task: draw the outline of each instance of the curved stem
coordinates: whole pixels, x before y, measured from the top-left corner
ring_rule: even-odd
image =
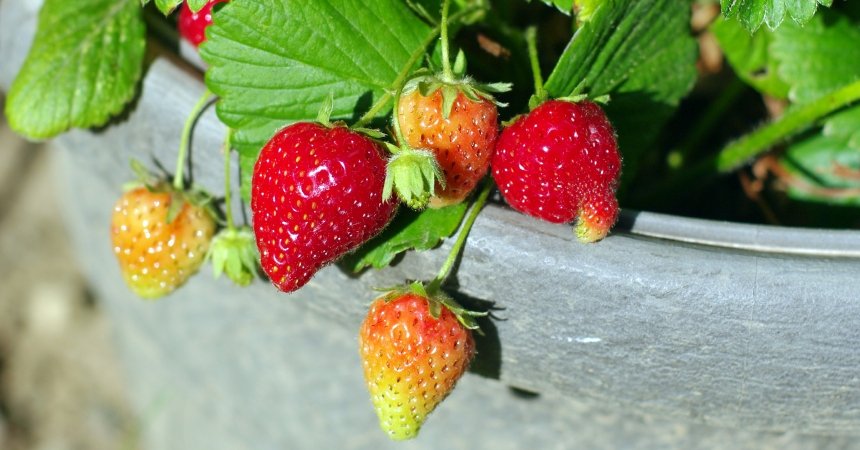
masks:
[[[544,81],[541,72],[537,47],[537,30],[535,26],[530,26],[526,31],[525,35],[527,43],[530,62],[534,81],[535,95],[542,97],[545,97]]]
[[[718,172],[729,172],[737,168],[750,159],[767,150],[780,141],[811,126],[822,118],[860,99],[860,79],[836,91],[810,103],[796,108],[789,111],[778,120],[746,136],[724,148],[716,157],[716,167]]]
[[[399,121],[398,114],[399,107],[402,90],[398,89],[394,96],[394,100],[392,118],[393,125],[396,142],[396,144],[402,148],[408,148],[409,144],[403,135],[401,126]]]
[[[481,210],[486,203],[494,186],[493,178],[487,178],[484,186],[478,196],[473,202],[472,207],[459,232],[458,237],[450,251],[448,256],[435,279],[431,281],[428,287],[428,292],[440,288],[449,274],[461,252],[470,231]]]
[[[443,68],[443,77],[446,82],[450,82],[454,80],[453,72],[451,67],[449,49],[449,45],[448,24],[449,18],[450,0],[443,0],[440,25],[441,27],[441,56]]]
[[[227,225],[227,229],[233,231],[235,228],[232,211],[232,204],[231,200],[232,196],[231,173],[231,158],[232,152],[231,143],[233,131],[232,128],[228,128],[227,134],[225,138],[224,149],[224,168],[225,192],[224,196],[225,200],[225,212]]]
[[[397,77],[389,88],[353,126],[355,128],[365,126],[379,114],[385,107],[392,98],[392,93],[400,90],[408,78],[419,59],[425,54],[426,50],[439,35],[441,31],[441,24],[432,30],[416,50],[411,54],[409,59],[404,65]],[[476,6],[460,10],[449,18],[449,22],[454,22],[465,16],[485,7],[483,6]]]
[[[184,173],[193,127],[199,117],[205,108],[208,100],[213,95],[207,88],[192,109],[184,125],[181,136],[180,145],[176,168],[174,175],[173,185],[175,189],[182,190],[185,188],[184,177]]]

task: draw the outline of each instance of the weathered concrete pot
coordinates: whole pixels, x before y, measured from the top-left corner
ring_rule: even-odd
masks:
[[[612,236],[596,245],[578,245],[569,227],[540,223],[496,204],[486,208],[475,225],[452,287],[463,297],[496,303],[500,319],[487,322],[474,369],[428,423],[418,440],[400,448],[617,448],[621,447],[792,448],[851,448],[860,427],[860,232],[784,229],[629,212]],[[203,88],[199,73],[180,61],[161,57],[148,69],[141,97],[127,118],[100,131],[73,131],[55,140],[68,221],[84,266],[100,300],[111,316],[141,422],[144,449],[394,448],[379,431],[362,381],[355,334],[373,294],[371,288],[431,276],[444,258],[449,243],[435,251],[408,255],[393,268],[353,278],[331,266],[298,293],[285,296],[263,282],[242,290],[202,272],[178,293],[154,304],[137,300],[123,285],[109,246],[109,210],[129,177],[128,159],[173,161],[182,124]],[[2,0],[0,9],[0,88],[6,90],[27,48],[38,1]],[[193,159],[195,180],[219,194],[223,129],[210,109],[196,127]]]

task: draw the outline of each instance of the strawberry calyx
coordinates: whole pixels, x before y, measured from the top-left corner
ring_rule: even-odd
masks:
[[[167,215],[166,223],[170,224],[182,210],[186,203],[203,209],[212,217],[216,219],[217,215],[213,208],[213,196],[200,188],[195,186],[188,188],[177,189],[175,185],[167,176],[159,177],[147,169],[140,161],[132,159],[130,163],[132,170],[135,174],[135,179],[122,185],[123,191],[128,192],[144,186],[151,193],[166,193],[170,195],[170,202]]]
[[[206,257],[212,264],[214,277],[218,278],[223,274],[239,286],[247,286],[259,275],[258,256],[256,242],[251,228],[247,226],[236,228],[226,228],[221,230],[213,239]]]
[[[417,90],[422,96],[427,97],[440,90],[442,94],[442,114],[445,119],[449,118],[455,101],[460,93],[473,102],[489,101],[499,107],[507,106],[507,104],[497,101],[493,95],[510,91],[512,83],[479,83],[470,77],[460,73],[459,64],[455,64],[455,74],[452,78],[442,73],[434,74],[425,69],[420,70],[409,80],[405,83],[402,94],[408,94]],[[461,61],[462,51],[458,55],[458,61]]]
[[[391,302],[407,294],[412,294],[426,299],[428,303],[428,310],[432,318],[438,320],[442,313],[442,308],[449,310],[457,319],[460,324],[467,329],[481,333],[480,328],[475,318],[480,317],[487,316],[488,312],[482,312],[469,310],[463,307],[449,295],[442,290],[438,281],[434,281],[428,284],[419,281],[415,281],[411,283],[390,288],[378,289],[386,293],[380,298],[386,302]]]
[[[435,193],[435,187],[438,182],[443,188],[446,180],[433,152],[425,149],[414,149],[408,146],[398,147],[392,144],[385,143],[392,155],[386,166],[386,177],[383,192],[383,199],[391,198],[392,192],[396,193],[397,197],[409,207],[418,210],[423,209],[427,206],[430,199]]]

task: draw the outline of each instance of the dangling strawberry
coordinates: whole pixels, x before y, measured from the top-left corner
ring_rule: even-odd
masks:
[[[468,315],[476,315],[458,307],[446,296],[428,294],[422,285],[417,283],[393,292],[375,301],[360,329],[359,338],[360,355],[363,363],[366,383],[382,429],[391,439],[402,440],[415,438],[426,418],[451,391],[467,369],[475,353],[475,345],[471,330],[477,327]]]
[[[181,36],[196,47],[199,47],[205,39],[205,30],[212,22],[213,7],[217,4],[226,2],[230,0],[210,0],[197,12],[192,11],[187,2],[183,2],[180,10],[178,22],[178,29]]]
[[[216,225],[213,215],[204,202],[190,195],[176,191],[168,184],[163,182],[155,185],[137,187],[123,194],[115,205],[111,223],[111,235],[114,252],[126,283],[138,296],[148,299],[154,299],[168,294],[186,282],[203,265]]]
[[[576,234],[582,242],[593,242],[604,238],[617,220],[619,209],[615,195],[621,171],[621,157],[618,151],[615,133],[603,110],[595,103],[587,101],[576,102],[551,100],[545,102],[526,115],[520,117],[501,133],[492,162],[493,176],[503,197],[514,209],[535,217],[555,223],[567,223],[577,219]]]
[[[459,53],[452,68],[448,53],[447,25],[449,2],[445,1],[442,8],[442,72],[434,75],[421,73],[409,80],[395,99],[394,127],[401,150],[393,150],[394,155],[388,171],[394,179],[392,183],[399,197],[412,208],[420,209],[427,205],[437,208],[462,202],[487,173],[499,131],[497,103],[491,94],[509,91],[510,85],[505,83],[479,84],[465,76],[465,56]],[[435,161],[430,160],[426,155],[434,157]]]
[[[295,291],[308,282],[315,272],[380,232],[392,218],[398,204],[383,197],[386,163],[382,146],[364,135],[340,125],[323,125],[318,123],[300,122],[281,129],[261,150],[252,175],[251,207],[253,214],[253,224],[263,269],[278,288],[285,292]]]

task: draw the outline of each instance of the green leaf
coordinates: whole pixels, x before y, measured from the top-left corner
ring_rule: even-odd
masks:
[[[558,10],[568,15],[572,14],[574,0],[540,0],[544,3],[551,6],[555,6]]]
[[[774,33],[772,53],[780,62],[780,75],[791,86],[789,98],[796,104],[804,104],[830,93],[860,78],[860,26],[852,18],[834,11],[828,11],[817,16],[803,27],[793,24],[786,24]],[[788,193],[794,199],[821,203],[860,206],[860,106],[853,106],[831,116],[824,123],[821,134],[813,134],[791,145],[781,157],[781,163],[793,176],[785,181],[789,186]]]
[[[781,180],[787,187],[788,195],[797,200],[860,207],[860,152],[846,144],[846,135],[827,135],[817,134],[790,146],[781,159],[781,164],[790,175]],[[855,132],[860,124],[860,116],[855,108]]]
[[[770,45],[773,40],[773,32],[766,29],[760,29],[752,35],[736,21],[729,21],[722,19],[718,19],[710,27],[728,61],[739,78],[760,92],[776,98],[785,99],[788,95],[789,85],[778,76],[778,60],[774,58],[769,50]]]
[[[140,78],[145,46],[145,29],[138,0],[46,0],[39,14],[38,27],[33,45],[8,94],[6,113],[11,127],[18,132],[31,138],[48,138],[74,127],[90,127],[103,125],[113,115],[119,113],[135,94],[137,83]]]
[[[625,158],[624,176],[626,181],[634,175],[640,158],[652,145],[665,121],[671,116],[679,102],[693,86],[697,75],[695,67],[697,44],[690,34],[689,24],[690,8],[687,2],[672,0],[608,0],[596,9],[590,21],[583,24],[568,45],[546,83],[545,88],[551,96],[557,98],[587,94],[591,99],[609,94],[611,101],[605,108],[619,136],[619,147]]]
[[[787,13],[797,24],[803,25],[814,16],[819,4],[829,7],[833,0],[721,0],[722,14],[729,19],[737,19],[749,32],[754,32],[764,23],[771,29],[777,29],[782,23]]]
[[[193,12],[197,12],[201,10],[209,1],[210,0],[187,0],[187,5],[188,3],[189,9]]]
[[[235,131],[233,141],[241,156],[243,169],[252,168],[259,151],[276,130],[292,122],[314,119],[323,101],[331,95],[334,99],[332,118],[349,119],[360,115],[386,92],[415,52],[423,52],[423,45],[430,35],[431,29],[414,14],[403,0],[375,0],[371,2],[352,0],[259,0],[229,2],[219,13],[218,20],[207,31],[208,40],[201,46],[201,56],[209,64],[206,79],[208,87],[221,98],[217,106],[218,117]],[[247,199],[251,171],[243,170],[243,194]],[[379,116],[387,115],[388,110],[381,110]]]
[[[358,272],[368,267],[381,268],[388,266],[398,254],[412,249],[421,250],[428,250],[440,244],[442,240],[450,236],[456,231],[466,212],[468,204],[464,203],[439,209],[428,209],[418,212],[402,208],[392,223],[378,236],[365,244],[354,252],[345,256],[341,261],[341,265],[354,272]]]
[[[163,14],[167,15],[171,13],[181,4],[183,0],[155,0],[156,5]]]
[[[779,74],[791,87],[789,97],[794,103],[807,103],[833,91],[860,77],[860,26],[845,15],[830,11],[820,15],[802,27],[795,24],[787,24],[774,33],[773,42],[771,49],[774,58],[779,61]]]

